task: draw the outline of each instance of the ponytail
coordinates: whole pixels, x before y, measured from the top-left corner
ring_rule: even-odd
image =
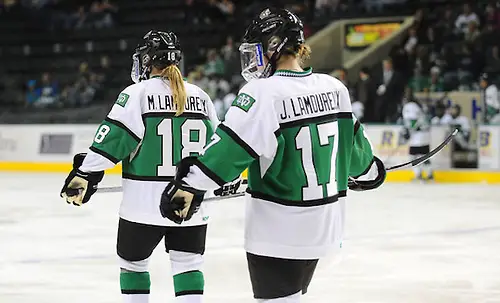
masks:
[[[178,67],[174,64],[172,64],[163,69],[160,75],[163,79],[168,79],[172,93],[174,101],[177,107],[177,110],[175,116],[181,115],[184,111],[185,106],[187,98],[187,94],[183,79],[181,72]]]
[[[301,44],[298,49],[297,54],[297,56],[299,60],[300,65],[302,65],[310,58],[311,50],[310,46],[305,44]]]

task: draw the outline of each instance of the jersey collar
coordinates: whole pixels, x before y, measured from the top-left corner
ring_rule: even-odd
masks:
[[[307,67],[302,72],[287,70],[278,70],[273,74],[277,76],[296,77],[303,77],[308,76],[312,74],[312,67]]]

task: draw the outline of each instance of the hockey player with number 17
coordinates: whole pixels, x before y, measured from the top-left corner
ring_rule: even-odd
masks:
[[[311,68],[302,68],[300,64],[310,53],[309,47],[305,45],[302,22],[291,12],[281,9],[265,9],[252,22],[245,34],[240,48],[243,77],[249,82],[242,88],[203,154],[195,162],[180,162],[176,181],[168,185],[163,194],[160,209],[163,216],[178,221],[188,220],[185,215],[194,212],[203,202],[193,196],[233,180],[248,166],[248,188],[245,224],[245,247],[254,296],[258,302],[298,302],[307,289],[319,259],[340,248],[343,235],[347,189],[366,190],[377,188],[385,181],[385,169],[383,163],[372,154],[372,149],[362,125],[353,117],[348,89],[342,82],[328,75],[312,73]]]

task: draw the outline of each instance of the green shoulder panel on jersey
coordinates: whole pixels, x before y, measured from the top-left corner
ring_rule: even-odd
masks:
[[[338,149],[336,161],[336,171],[337,189],[340,193],[347,190],[347,184],[350,166],[351,166],[351,155],[353,146],[354,128],[354,124],[353,117],[352,113],[347,113],[338,119],[339,136],[338,143],[339,147]]]
[[[235,179],[245,170],[252,161],[258,157],[257,153],[232,130],[223,123],[218,126],[215,134],[212,140],[219,140],[208,148],[203,155],[199,157],[198,166],[203,172],[215,182],[222,186],[222,185]]]
[[[248,166],[254,159],[258,158],[258,154],[231,129],[222,123],[218,127],[212,140],[218,140],[218,142],[209,147],[199,159],[198,166],[207,176],[219,185],[223,185],[236,179]]]
[[[246,112],[248,112],[255,102],[255,99],[249,95],[245,93],[240,93],[235,99],[232,103],[231,106],[234,106]]]
[[[98,129],[94,138],[91,148],[89,149],[99,154],[116,164],[129,155],[137,146],[141,139],[122,123],[107,117],[101,124]]]
[[[370,168],[373,160],[373,153],[371,145],[367,138],[365,136],[364,128],[357,120],[354,128],[355,130],[354,135],[353,146],[351,156],[351,161],[350,166],[349,175],[355,177],[362,175]]]

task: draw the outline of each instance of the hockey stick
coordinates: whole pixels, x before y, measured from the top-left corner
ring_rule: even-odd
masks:
[[[411,167],[417,166],[418,165],[424,162],[432,157],[440,151],[455,137],[458,132],[458,129],[455,129],[441,144],[427,154],[420,157],[411,161],[407,162],[397,165],[386,168],[386,171],[394,170],[406,167],[406,166]]]
[[[407,167],[413,167],[419,165],[432,157],[439,152],[455,137],[458,132],[458,129],[455,129],[441,144],[427,154],[408,162],[386,168],[386,172],[387,171],[395,170]],[[118,186],[116,187],[101,187],[97,189],[97,193],[111,193],[122,192],[122,186]],[[219,196],[205,199],[205,201],[209,200],[222,199],[227,199],[229,198],[243,196],[246,192],[240,192],[242,193],[237,193],[233,195],[223,196]],[[243,180],[242,184],[246,184],[246,180]]]

